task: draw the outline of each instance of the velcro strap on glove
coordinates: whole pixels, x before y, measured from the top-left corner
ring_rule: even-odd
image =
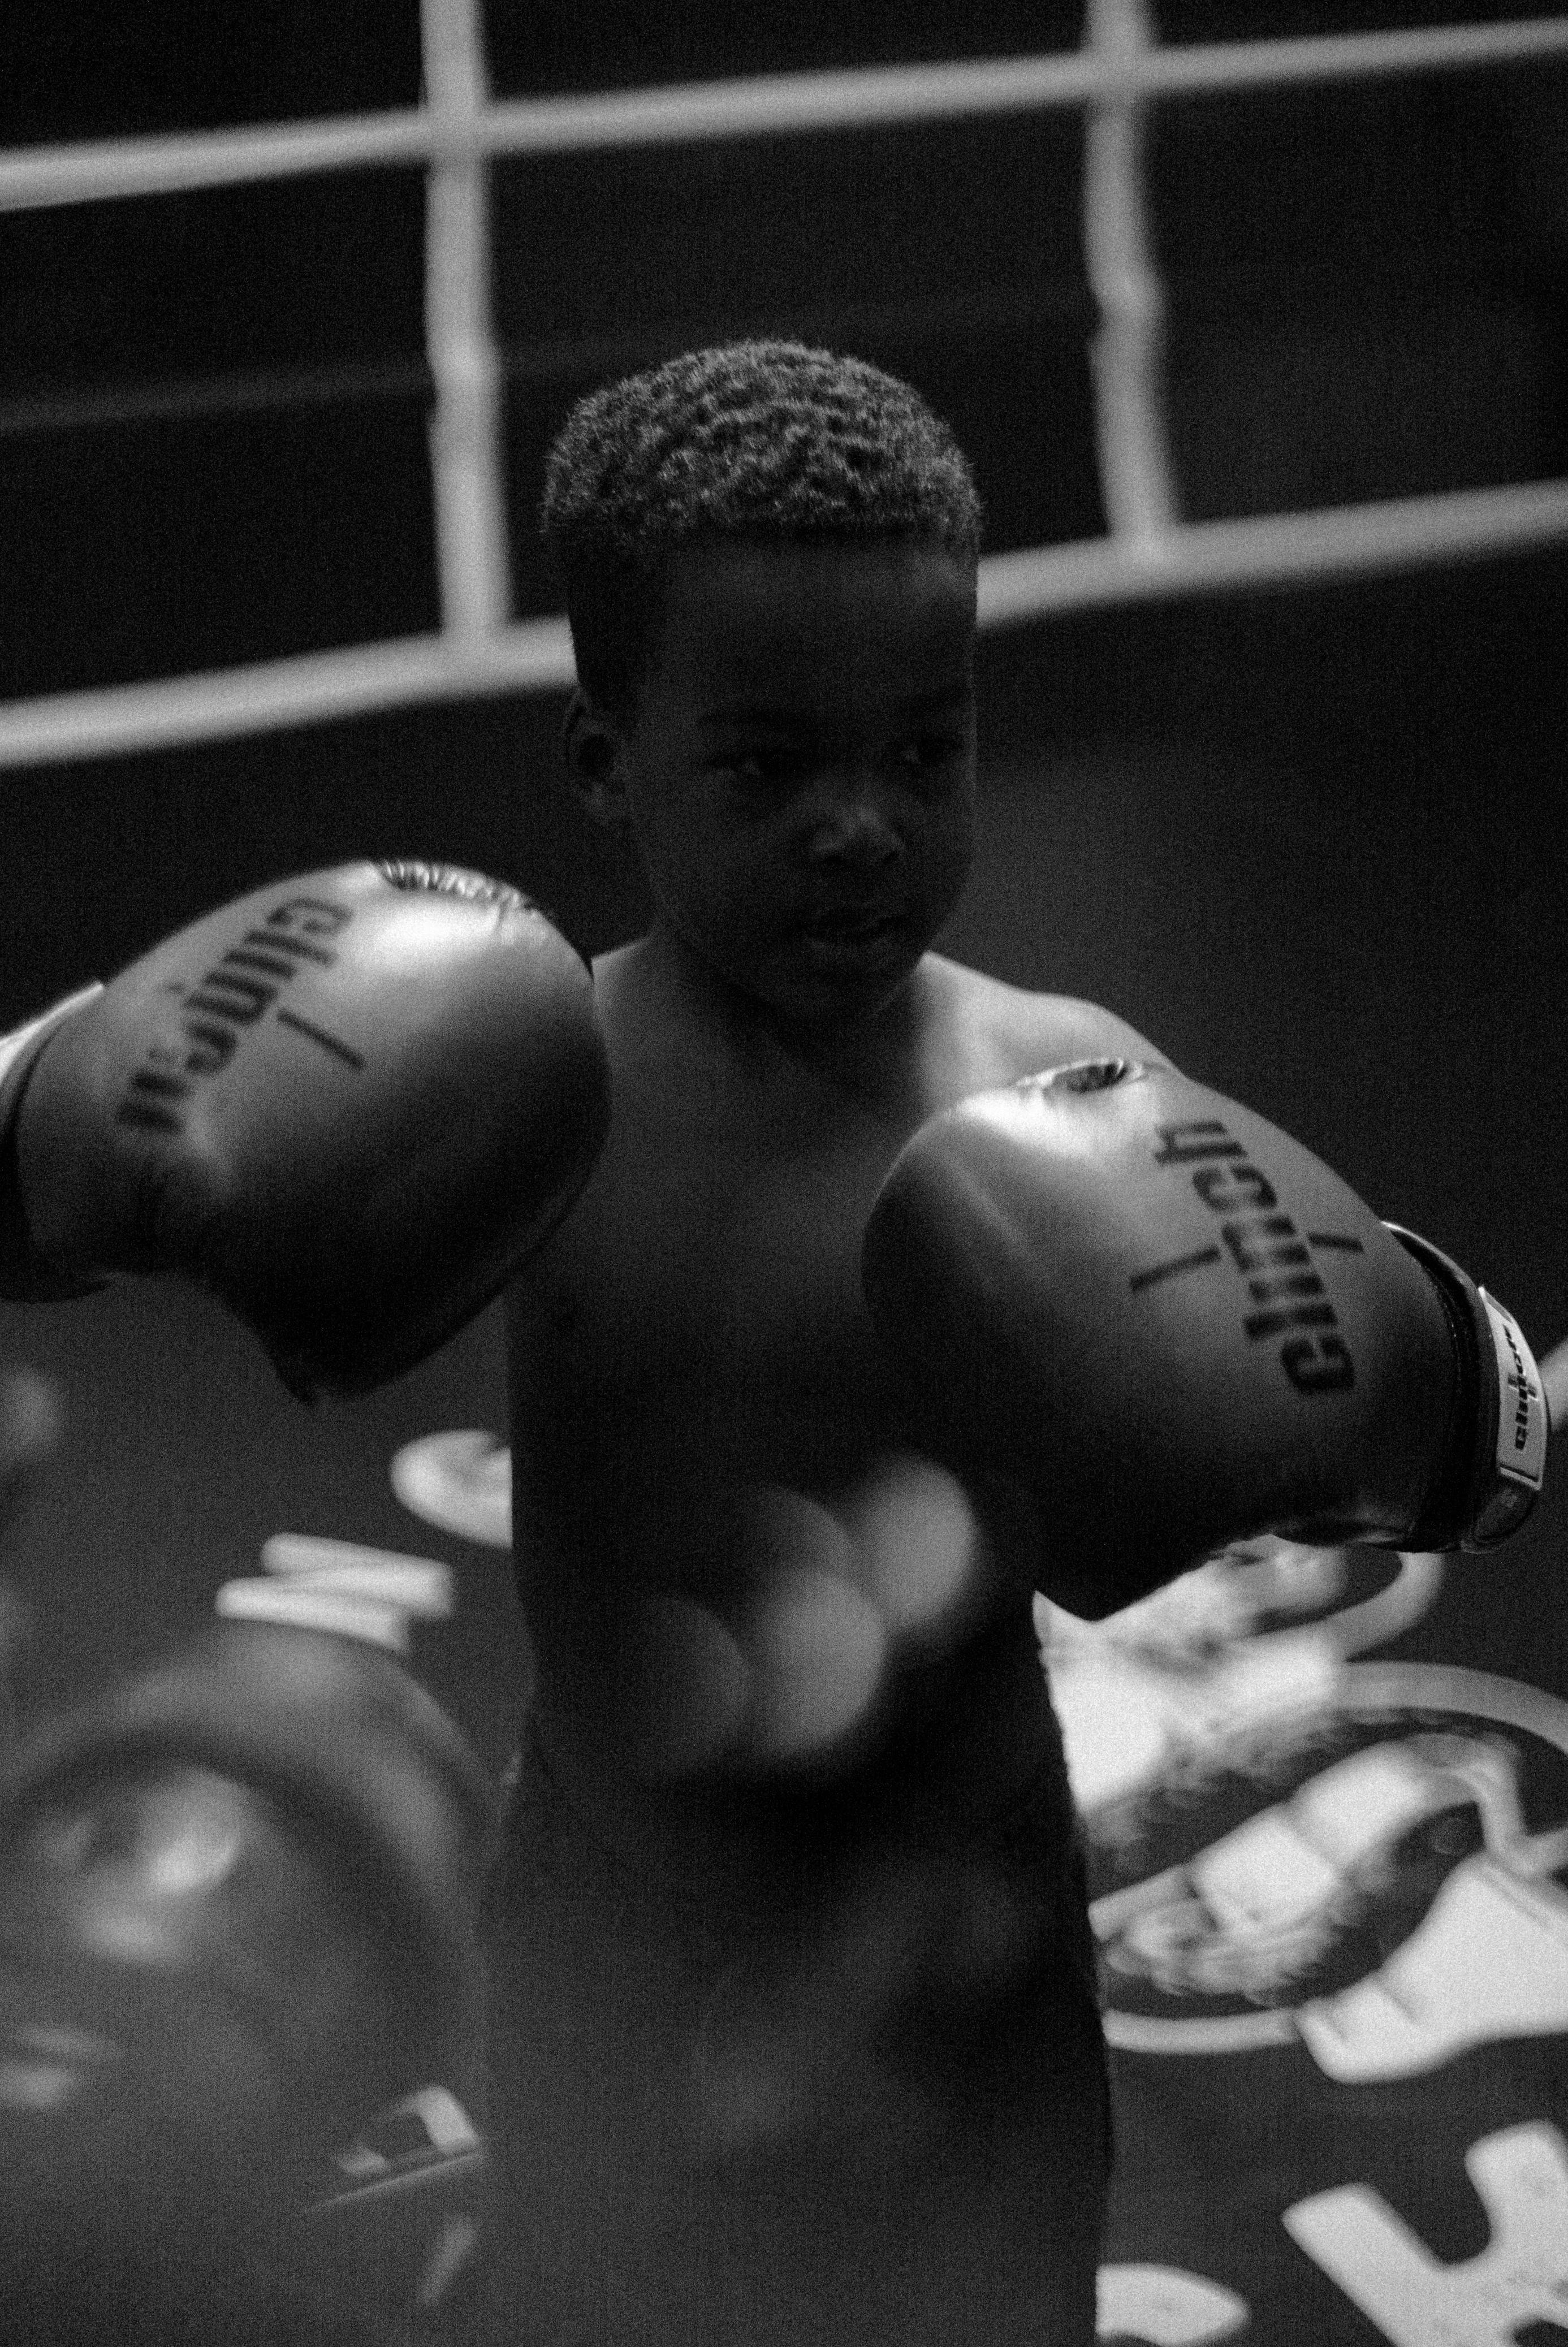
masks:
[[[21,1104],[35,1066],[54,1032],[104,991],[100,984],[93,981],[0,1041],[0,1296],[15,1301],[59,1301],[94,1292],[102,1283],[68,1277],[56,1271],[38,1253],[33,1244],[22,1199],[15,1138]]]
[[[1445,1450],[1418,1519],[1400,1544],[1413,1550],[1489,1550],[1515,1532],[1528,1517],[1542,1487],[1550,1427],[1540,1373],[1527,1341],[1512,1314],[1428,1240],[1390,1223],[1386,1226],[1430,1276],[1442,1303],[1455,1347],[1456,1383]]]

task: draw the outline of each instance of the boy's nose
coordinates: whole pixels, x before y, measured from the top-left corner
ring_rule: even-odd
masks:
[[[869,869],[890,860],[900,852],[900,836],[877,793],[868,786],[841,792],[819,813],[807,838],[809,858],[816,864],[845,863]]]

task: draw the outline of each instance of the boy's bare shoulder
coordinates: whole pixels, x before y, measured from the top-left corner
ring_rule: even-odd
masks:
[[[634,940],[595,956],[591,967],[596,995],[602,1013],[610,1004],[636,999],[639,992],[638,977],[639,963],[643,959],[641,940]]]
[[[685,1057],[696,1040],[693,1022],[679,989],[671,987],[657,956],[649,951],[647,940],[640,938],[595,958],[592,967],[597,1010],[615,1074],[623,1080],[628,1070]]]
[[[1090,1057],[1127,1056],[1157,1062],[1164,1058],[1156,1046],[1114,1012],[1081,998],[1028,990],[967,967],[932,956],[958,1012],[973,1033],[983,1034],[999,1067],[999,1081]]]

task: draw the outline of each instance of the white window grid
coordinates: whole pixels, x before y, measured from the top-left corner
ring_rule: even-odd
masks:
[[[979,620],[986,630],[1075,610],[1396,570],[1568,544],[1568,479],[1199,523],[1181,519],[1167,444],[1163,388],[1163,299],[1151,249],[1144,182],[1144,130],[1151,104],[1190,97],[1513,66],[1568,56],[1568,18],[1162,47],[1147,0],[1089,0],[1081,48],[1040,56],[765,76],[606,94],[495,101],[488,93],[479,0],[420,0],[425,99],[419,107],[276,126],[42,146],[0,156],[0,209],[31,209],[387,165],[423,165],[427,174],[425,340],[434,389],[430,437],[441,625],[436,632],[226,669],[0,702],[0,767],[149,751],[444,701],[559,691],[573,680],[566,620],[511,616],[502,438],[501,362],[492,322],[489,166],[497,158],[718,140],[1069,108],[1086,112],[1083,226],[1088,280],[1101,319],[1091,350],[1105,536],[982,558]]]

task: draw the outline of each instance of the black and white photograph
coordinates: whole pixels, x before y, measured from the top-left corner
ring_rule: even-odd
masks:
[[[0,2326],[6,2347],[1509,2347],[1568,2342],[1568,24],[1557,0],[802,0],[786,11],[555,0],[143,0],[130,9],[10,0],[0,35]]]

